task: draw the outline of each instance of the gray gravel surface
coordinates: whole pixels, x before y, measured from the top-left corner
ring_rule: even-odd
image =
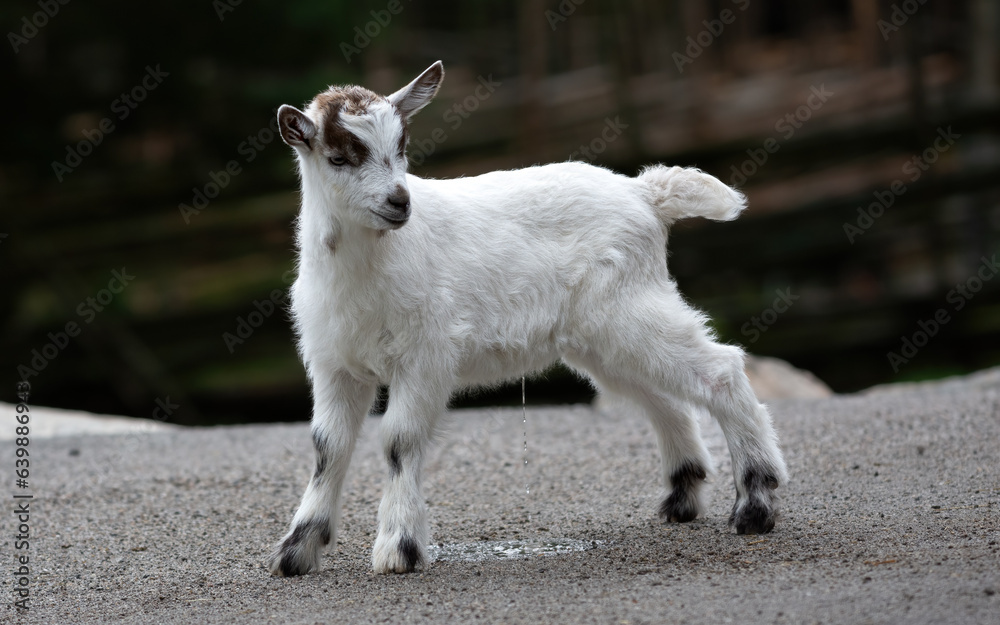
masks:
[[[684,525],[663,525],[654,514],[663,494],[655,441],[648,423],[631,415],[606,415],[586,407],[527,410],[528,468],[524,469],[521,409],[457,411],[427,467],[425,483],[434,543],[471,548],[505,540],[543,542],[575,541],[590,548],[572,553],[474,561],[437,561],[413,575],[374,576],[369,561],[385,468],[377,448],[378,418],[369,419],[346,485],[342,532],[324,556],[322,572],[291,579],[272,578],[263,567],[264,555],[285,530],[314,464],[307,424],[226,427],[131,435],[63,437],[32,442],[31,610],[19,615],[11,605],[14,521],[9,513],[0,520],[0,561],[4,562],[2,622],[38,623],[374,623],[379,622],[630,623],[1000,623],[1000,370],[956,381],[900,387],[826,399],[770,402],[793,481],[782,492],[782,516],[773,534],[737,537],[725,524],[734,493],[725,442],[715,423],[704,426],[716,464],[706,517]],[[13,466],[13,442],[2,442],[3,465]]]

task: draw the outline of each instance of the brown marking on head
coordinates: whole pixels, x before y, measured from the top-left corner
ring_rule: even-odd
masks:
[[[316,96],[312,104],[323,113],[323,141],[325,145],[338,152],[354,166],[359,165],[369,157],[370,151],[366,145],[340,123],[340,113],[355,115],[364,114],[372,104],[386,99],[362,87],[351,86],[333,88]]]
[[[386,98],[362,87],[350,85],[339,87],[333,87],[315,97],[314,103],[320,110],[341,110],[348,114],[357,115],[365,113],[369,106]]]

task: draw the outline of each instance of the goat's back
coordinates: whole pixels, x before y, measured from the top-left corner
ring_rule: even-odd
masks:
[[[508,171],[497,171],[473,177],[444,180],[409,178],[414,214],[414,234],[425,239],[430,254],[438,253],[454,267],[533,279],[549,276],[564,286],[577,283],[583,275],[597,267],[615,268],[628,273],[652,262],[663,264],[666,235],[663,222],[650,202],[651,194],[644,182],[584,163],[568,162]]]

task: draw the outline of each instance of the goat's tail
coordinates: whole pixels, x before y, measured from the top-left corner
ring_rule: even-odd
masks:
[[[680,219],[691,217],[702,217],[719,221],[735,220],[746,207],[746,198],[742,193],[728,186],[716,178],[695,168],[670,167],[655,165],[644,169],[637,178],[648,189],[652,205],[658,212],[665,224],[669,225]]]

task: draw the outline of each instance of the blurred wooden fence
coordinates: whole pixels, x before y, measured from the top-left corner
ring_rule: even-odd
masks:
[[[732,25],[741,35],[708,51],[679,73],[672,55],[686,46],[683,34],[701,31],[701,3],[667,3],[685,29],[621,17],[614,54],[591,56],[586,51],[608,28],[583,9],[549,34],[523,17],[545,11],[543,3],[526,3],[512,33],[524,41],[553,36],[548,52],[517,51],[511,40],[495,47],[506,61],[448,64],[445,85],[435,102],[414,119],[409,152],[417,175],[444,177],[577,158],[630,174],[654,161],[697,166],[747,191],[751,208],[740,221],[724,224],[685,221],[672,232],[669,263],[684,293],[711,314],[723,338],[812,370],[839,391],[884,381],[967,370],[1000,363],[1000,279],[984,282],[964,310],[956,310],[949,293],[975,276],[985,258],[1000,254],[1000,108],[976,54],[996,55],[996,43],[973,35],[965,54],[901,49],[903,62],[883,53],[871,20],[785,39],[755,36],[740,20]],[[45,194],[14,217],[21,233],[2,242],[10,256],[5,332],[7,370],[34,371],[35,402],[147,416],[166,398],[180,407],[172,420],[192,423],[306,418],[310,402],[288,322],[272,294],[287,288],[293,261],[292,228],[297,206],[291,154],[275,140],[267,154],[200,212],[185,219],[177,208],[211,180],[161,180],[155,188],[126,180],[110,195],[98,184],[72,182],[73,193]],[[951,319],[913,360],[895,371],[886,356],[943,308]],[[558,371],[528,393],[537,402],[584,398],[587,390]],[[414,28],[406,37],[427,56],[475,45]],[[386,92],[407,80],[372,51],[367,82]],[[92,315],[80,314],[122,268],[136,278]],[[279,180],[285,192],[253,192],[255,179]],[[891,195],[891,205],[865,220],[873,202]],[[857,0],[855,16],[872,16],[872,3]],[[913,158],[934,157],[914,180]],[[520,400],[520,392],[500,393],[482,401]],[[81,332],[61,343],[68,322],[78,323]],[[942,149],[941,133],[958,138]],[[773,306],[784,292],[786,305]]]

